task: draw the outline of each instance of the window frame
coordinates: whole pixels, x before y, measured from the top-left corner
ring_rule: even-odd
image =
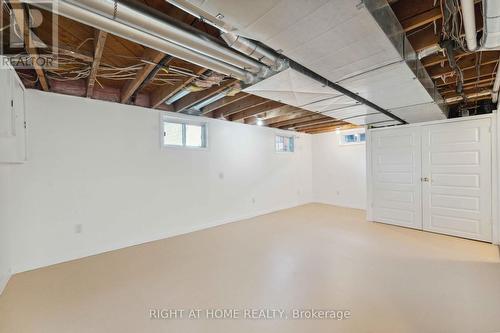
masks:
[[[274,138],[274,149],[276,153],[295,153],[295,136],[293,135],[289,135],[281,133],[275,133]],[[287,138],[292,141],[292,150],[278,150],[277,147],[277,139],[278,137]]]
[[[209,132],[209,126],[208,122],[204,121],[178,117],[162,116],[160,120],[160,137],[161,147],[165,149],[177,149],[200,150],[208,150],[209,146],[208,134]],[[173,123],[182,125],[182,145],[166,144],[165,141],[165,123]],[[186,145],[186,131],[187,125],[193,125],[202,127],[202,140],[203,146],[190,146]]]
[[[339,146],[344,146],[357,145],[366,144],[366,131],[363,129],[357,129],[355,130],[348,130],[338,132],[339,138],[338,137],[339,142]],[[356,141],[352,142],[345,141],[345,137],[350,135],[354,135],[356,137]],[[364,133],[364,141],[361,141],[361,137]]]

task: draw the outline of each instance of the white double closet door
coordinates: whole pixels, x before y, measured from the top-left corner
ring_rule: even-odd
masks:
[[[489,242],[492,240],[492,165],[491,118],[462,120],[417,126],[406,126],[388,129],[372,130],[370,138],[371,160],[371,204],[372,220],[402,226]]]

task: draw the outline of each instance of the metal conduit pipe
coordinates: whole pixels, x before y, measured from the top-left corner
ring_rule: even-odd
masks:
[[[235,78],[243,81],[247,83],[252,83],[256,79],[255,75],[235,66],[179,45],[162,38],[153,35],[145,31],[141,30],[88,10],[65,0],[60,0],[55,8],[50,7],[46,4],[42,3],[33,4],[43,9],[50,10],[55,9],[59,15],[69,18],[87,25],[93,26],[97,28],[123,38],[162,52],[195,64]]]
[[[467,47],[469,51],[475,51],[477,48],[477,43],[476,24],[475,19],[474,0],[461,0],[461,5],[463,17],[463,21]]]
[[[500,85],[500,64],[498,65],[497,66],[497,70],[495,79],[491,95],[493,104],[494,103],[497,103],[499,95]],[[500,62],[500,59],[499,60]]]
[[[235,49],[269,66],[275,71],[279,71],[286,66],[286,60],[282,59],[275,53],[266,49],[252,41],[231,32],[227,32],[222,34],[221,36],[231,48]]]

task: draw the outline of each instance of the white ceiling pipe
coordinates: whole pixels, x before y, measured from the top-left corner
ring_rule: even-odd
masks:
[[[497,102],[499,94],[500,86],[500,65],[498,65],[494,83],[493,85],[492,94],[492,102],[495,103]],[[500,62],[500,59],[499,60]]]
[[[474,0],[461,0],[461,4],[466,41],[468,50],[471,51],[475,51],[477,48],[477,38],[475,17]]]
[[[252,74],[242,69],[219,60],[181,46],[164,39],[152,35],[146,32],[124,24],[107,17],[97,14],[75,5],[69,3],[65,1],[58,1],[56,9],[58,14],[69,18],[87,25],[93,26],[101,30],[108,32],[112,34],[173,56],[195,64],[238,79],[248,83],[252,83],[256,77]],[[47,10],[54,9],[41,2],[35,5]]]
[[[93,12],[107,17],[126,25],[131,26],[158,37],[192,50],[241,68],[254,73],[258,73],[263,70],[263,65],[257,61],[234,51],[228,48],[191,27],[186,27],[180,26],[178,22],[173,22],[168,16],[158,17],[154,14],[146,12],[147,8],[141,8],[137,9],[122,2],[113,0],[63,0],[76,6],[88,9]]]

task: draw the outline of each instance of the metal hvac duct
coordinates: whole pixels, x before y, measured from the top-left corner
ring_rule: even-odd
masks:
[[[286,67],[286,60],[281,58],[273,52],[268,50],[254,42],[243,37],[235,34],[231,32],[225,32],[221,36],[231,48],[235,49],[267,65],[276,71],[279,71]]]
[[[199,35],[195,35],[190,31],[183,30],[150,15],[113,0],[60,0],[54,8],[58,14],[146,46],[195,64],[238,79],[250,84],[256,80],[256,72],[268,73],[268,68],[252,59],[237,53],[212,40],[204,39]],[[38,3],[35,5],[48,10],[54,9],[42,3]],[[115,3],[117,4],[115,12]]]

